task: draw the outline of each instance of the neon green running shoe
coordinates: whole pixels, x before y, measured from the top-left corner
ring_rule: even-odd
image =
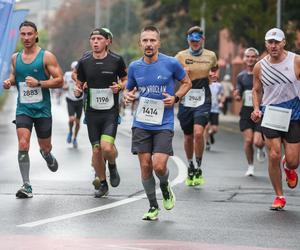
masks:
[[[150,207],[150,208],[147,213],[145,213],[142,219],[145,220],[154,221],[158,219],[159,208],[157,207]]]
[[[187,175],[187,179],[186,177],[185,184],[188,186],[194,186],[194,178],[195,168],[193,162],[191,162],[188,167],[187,170],[188,174]]]
[[[163,205],[166,210],[170,210],[174,207],[176,198],[169,184],[160,185],[160,187],[162,192],[163,200]]]
[[[188,175],[185,181],[186,186],[194,186],[194,176],[190,176]]]
[[[195,173],[194,177],[193,182],[195,186],[203,185],[204,183],[204,179],[202,175],[202,170],[199,168],[198,167],[195,171]]]
[[[187,177],[185,181],[185,184],[188,186],[194,186],[194,169],[193,169],[189,167],[188,169],[188,173]]]

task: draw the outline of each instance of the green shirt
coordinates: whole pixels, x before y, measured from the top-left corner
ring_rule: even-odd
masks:
[[[46,80],[50,79],[46,74],[43,61],[45,50],[41,49],[35,59],[29,64],[24,63],[22,59],[22,51],[17,54],[15,72],[16,81],[16,85],[18,90],[18,95],[17,102],[16,115],[25,115],[29,116],[33,118],[51,117],[51,105],[50,92],[48,88],[43,88],[39,87],[33,88],[28,87],[25,83],[25,79],[28,75],[40,81]]]

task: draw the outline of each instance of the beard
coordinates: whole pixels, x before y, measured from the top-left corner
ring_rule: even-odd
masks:
[[[155,53],[154,52],[153,48],[152,47],[148,47],[144,49],[144,55],[149,58],[153,57]],[[153,53],[148,54],[147,52],[149,52],[149,50]]]

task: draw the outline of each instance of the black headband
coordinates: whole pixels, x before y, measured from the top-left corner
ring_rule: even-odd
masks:
[[[32,27],[35,31],[37,31],[37,27],[34,22],[29,21],[25,20],[27,21],[22,22],[19,27],[19,31],[23,26],[28,26]]]
[[[91,32],[90,37],[94,35],[100,35],[106,38],[107,39],[111,38],[110,37],[110,34],[104,30],[102,29],[95,29]]]

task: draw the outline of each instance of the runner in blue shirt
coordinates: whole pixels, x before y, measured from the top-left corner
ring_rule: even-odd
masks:
[[[130,64],[128,71],[128,82],[124,94],[125,104],[131,103],[134,100],[136,91],[139,90],[140,94],[139,103],[132,127],[132,154],[138,154],[141,168],[142,183],[150,204],[150,210],[142,216],[144,220],[156,220],[159,210],[156,197],[155,186],[154,171],[159,180],[163,198],[163,205],[165,209],[169,210],[173,208],[175,203],[175,197],[168,180],[169,176],[169,171],[167,167],[167,162],[170,155],[173,155],[172,142],[174,126],[174,103],[178,102],[180,98],[184,96],[191,87],[191,81],[181,65],[175,58],[159,53],[160,41],[160,34],[158,29],[153,26],[147,26],[142,31],[140,37],[140,45],[144,52],[144,56],[140,59]],[[175,80],[180,81],[181,85],[175,94]]]

